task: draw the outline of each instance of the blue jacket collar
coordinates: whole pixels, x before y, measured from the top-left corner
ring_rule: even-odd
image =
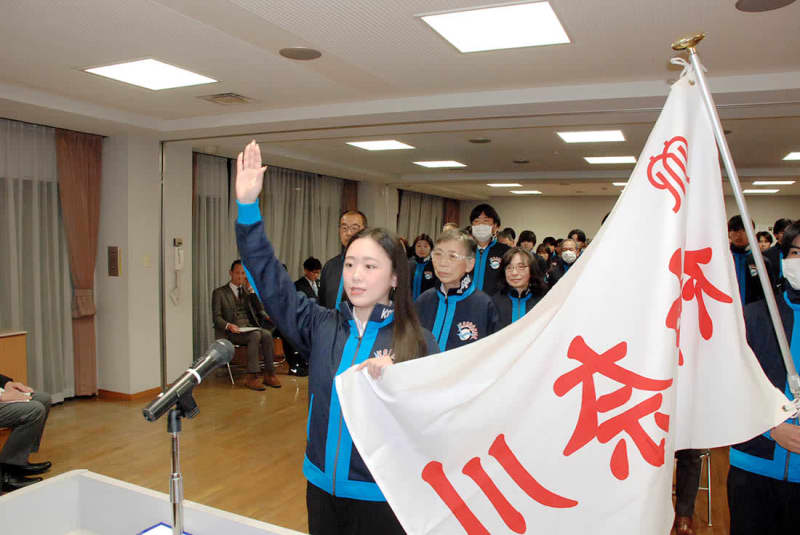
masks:
[[[446,293],[444,290],[443,284],[437,289],[438,293],[444,295],[462,295],[469,289],[472,284],[472,280],[469,274],[465,274],[461,280],[460,287],[453,289],[449,289]]]

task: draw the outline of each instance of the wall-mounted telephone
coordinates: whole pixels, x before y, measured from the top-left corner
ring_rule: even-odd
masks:
[[[184,269],[185,263],[183,243],[182,238],[173,238],[173,245],[174,263],[173,267],[175,274],[175,281],[173,289],[169,293],[171,300],[175,305],[179,305],[181,296],[180,293],[180,272]]]

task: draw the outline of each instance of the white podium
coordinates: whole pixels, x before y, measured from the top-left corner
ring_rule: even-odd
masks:
[[[171,507],[168,495],[84,470],[74,470],[0,497],[0,531],[4,535],[135,535],[148,528],[161,522],[171,524]],[[193,535],[303,535],[299,532],[272,525],[184,500],[184,531]]]

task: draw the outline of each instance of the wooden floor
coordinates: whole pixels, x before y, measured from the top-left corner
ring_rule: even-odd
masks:
[[[307,379],[281,375],[282,388],[259,392],[231,385],[226,376],[216,376],[208,379],[195,389],[195,396],[201,411],[197,418],[184,421],[182,436],[182,467],[186,499],[274,524],[306,532],[305,480],[301,472],[304,449],[308,395]],[[53,460],[53,468],[46,477],[81,468],[163,492],[168,492],[171,443],[166,430],[165,417],[155,423],[146,422],[140,412],[145,402],[126,402],[91,399],[69,400],[52,409],[41,451],[32,460]],[[712,450],[712,478],[713,528],[707,527],[707,495],[702,490],[698,495],[694,522],[697,535],[721,535],[729,533],[725,481],[727,474],[727,450]]]

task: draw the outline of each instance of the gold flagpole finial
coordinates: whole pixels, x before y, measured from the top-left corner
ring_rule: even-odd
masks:
[[[677,51],[688,50],[692,51],[699,42],[705,37],[705,33],[699,33],[695,35],[690,37],[685,37],[674,42],[671,44],[672,49]]]

